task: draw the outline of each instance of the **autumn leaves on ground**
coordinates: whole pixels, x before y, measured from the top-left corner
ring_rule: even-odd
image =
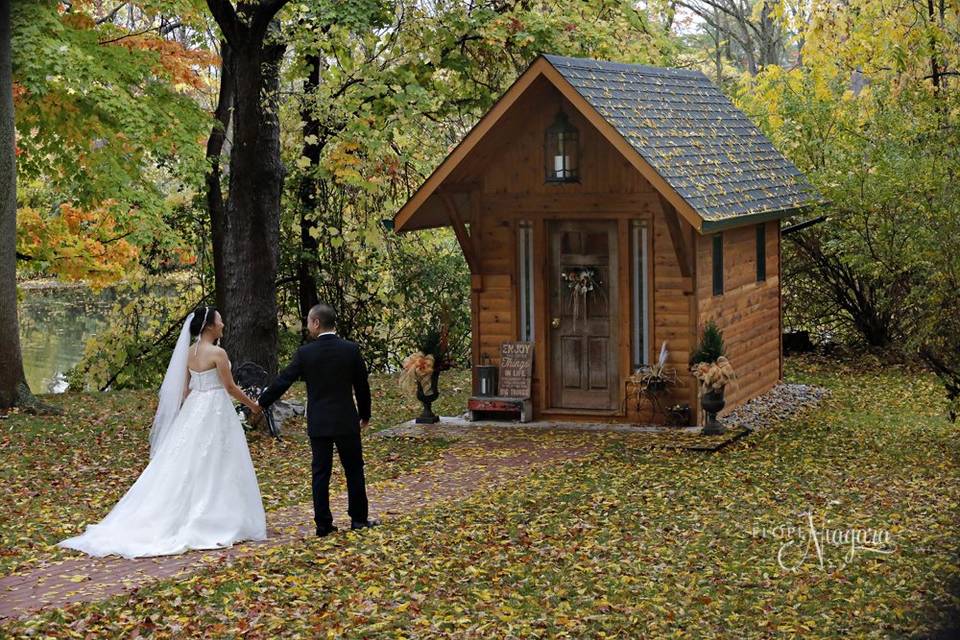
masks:
[[[392,519],[374,531],[299,542],[205,569],[188,579],[159,582],[120,598],[46,611],[0,625],[0,636],[109,637],[293,637],[774,637],[926,637],[950,632],[957,606],[956,504],[960,493],[957,430],[942,417],[942,392],[932,377],[907,370],[788,360],[788,380],[825,385],[833,393],[820,407],[741,440],[716,454],[658,449],[657,440],[621,434],[576,434],[594,440],[595,450],[585,457],[544,467],[517,483]],[[103,515],[144,466],[150,392],[62,396],[68,415],[55,419],[11,415],[0,422],[0,471],[6,491],[0,496],[3,574],[29,569],[41,560],[70,556],[48,545]],[[292,432],[281,444],[254,436],[250,443],[268,511],[308,501],[306,441]],[[443,450],[463,443],[367,438],[370,484],[382,483],[435,461]],[[881,554],[824,543],[819,555],[802,541],[786,549],[778,564],[784,526],[805,527],[801,513],[809,510],[822,528],[886,531],[893,553]],[[393,379],[377,378],[378,429],[415,410],[396,393]],[[463,405],[464,373],[449,374],[442,409],[447,415]],[[572,437],[536,432],[530,440]]]

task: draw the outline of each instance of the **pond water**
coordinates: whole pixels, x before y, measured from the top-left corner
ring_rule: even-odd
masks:
[[[26,379],[33,393],[60,393],[66,390],[66,382],[64,374],[82,359],[85,342],[105,326],[106,315],[115,300],[116,294],[111,288],[96,293],[85,287],[63,286],[27,286],[21,288],[22,296],[19,306],[20,335]]]

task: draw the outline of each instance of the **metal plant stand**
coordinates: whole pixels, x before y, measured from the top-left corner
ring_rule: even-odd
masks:
[[[666,412],[664,402],[670,386],[676,384],[678,379],[675,369],[665,368],[656,376],[650,375],[648,371],[641,369],[626,381],[636,389],[636,410],[639,415],[645,402],[649,403],[651,411],[651,420],[655,422],[658,414],[666,419]]]

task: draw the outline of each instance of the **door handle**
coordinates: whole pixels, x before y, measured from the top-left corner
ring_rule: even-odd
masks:
[[[560,328],[561,324],[561,319],[558,317],[554,317],[552,320],[551,324],[552,328],[556,329]]]

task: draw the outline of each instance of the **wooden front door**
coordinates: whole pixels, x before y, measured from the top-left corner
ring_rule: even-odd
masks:
[[[617,269],[617,222],[564,222],[553,223],[550,228],[550,369],[551,409],[619,410],[618,312]],[[585,283],[579,292],[571,286]]]

